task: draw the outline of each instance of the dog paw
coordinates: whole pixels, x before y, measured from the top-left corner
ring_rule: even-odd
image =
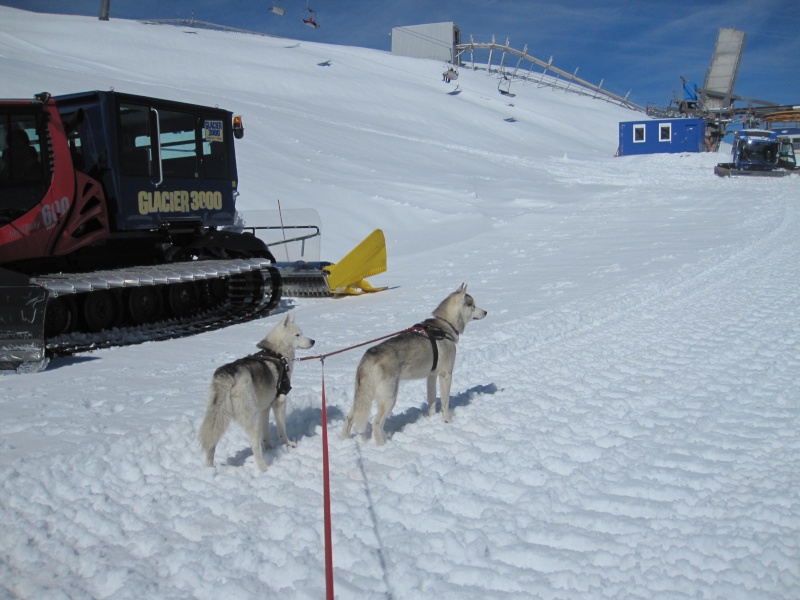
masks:
[[[284,439],[284,444],[292,448],[296,448],[297,447],[297,443],[288,439],[286,439],[285,441]]]

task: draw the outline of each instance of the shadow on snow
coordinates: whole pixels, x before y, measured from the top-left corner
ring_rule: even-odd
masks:
[[[322,408],[306,408],[294,411],[287,416],[287,434],[291,440],[298,442],[303,438],[316,437],[316,427],[321,424]],[[419,406],[410,408],[402,413],[390,416],[386,421],[385,430],[387,435],[391,435],[420,420],[427,417],[427,404],[420,404]],[[494,383],[485,385],[478,385],[451,397],[450,406],[452,411],[458,408],[468,406],[476,396],[494,394],[499,390]],[[248,458],[253,454],[251,448],[247,447],[242,449],[224,462],[229,466],[243,466]],[[335,407],[327,407],[327,421],[330,435],[330,425],[335,422],[344,421],[345,415],[340,408]],[[275,425],[271,421],[270,426],[270,434],[273,447],[265,452],[274,455],[280,451],[281,446]],[[438,414],[441,410],[441,401],[437,398],[436,408]],[[363,437],[371,436],[371,427],[368,428]],[[272,456],[274,461],[278,456]]]

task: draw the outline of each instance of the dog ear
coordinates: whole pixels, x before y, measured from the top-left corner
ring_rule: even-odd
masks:
[[[467,290],[467,284],[462,282],[461,286],[460,287],[457,291],[462,294],[466,294]]]
[[[282,322],[283,326],[287,327],[293,323],[294,321],[294,317],[293,313],[289,312],[287,312]]]

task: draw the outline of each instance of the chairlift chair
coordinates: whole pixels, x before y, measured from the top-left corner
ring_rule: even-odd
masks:
[[[310,0],[308,0],[306,9],[307,15],[302,17],[303,23],[315,29],[319,28],[316,17],[316,12],[310,5]]]
[[[452,66],[448,66],[443,74],[443,80],[448,83],[452,81],[457,79],[459,74],[457,69]]]
[[[267,10],[270,12],[278,16],[284,16],[285,12],[285,8],[283,6],[282,0],[273,0],[273,5]]]
[[[502,78],[498,83],[498,91],[503,95],[512,97],[516,95],[510,92],[511,81],[509,77],[504,74]]]

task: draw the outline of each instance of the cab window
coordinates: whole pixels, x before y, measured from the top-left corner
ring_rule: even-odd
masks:
[[[41,113],[23,113],[9,111],[0,113],[0,226],[15,220],[29,211],[41,201],[47,191],[50,179],[49,148]]]
[[[177,110],[163,107],[139,105],[132,103],[121,103],[119,107],[120,131],[119,142],[120,148],[121,172],[126,175],[157,178],[225,179],[229,178],[226,143],[224,123],[221,119],[208,118],[194,112]]]

